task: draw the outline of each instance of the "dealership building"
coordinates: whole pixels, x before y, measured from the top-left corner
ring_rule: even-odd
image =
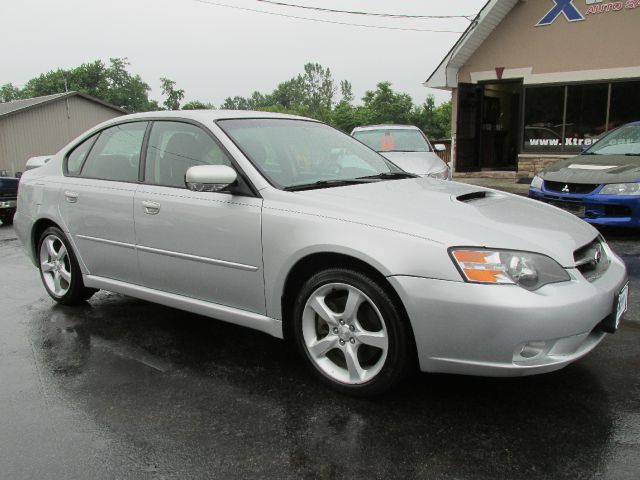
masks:
[[[452,94],[452,125],[453,169],[457,176],[472,175],[530,178],[547,164],[577,154],[604,133],[625,123],[640,119],[640,45],[638,38],[640,23],[640,0],[490,0],[424,84],[429,87],[450,90]]]

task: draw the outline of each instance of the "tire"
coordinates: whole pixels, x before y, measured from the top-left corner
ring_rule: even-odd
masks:
[[[5,225],[9,225],[13,224],[13,219],[14,213],[12,212],[10,213],[1,213],[0,216],[0,221]]]
[[[63,232],[58,227],[49,227],[42,234],[38,242],[37,249],[38,263],[41,279],[48,294],[57,302],[64,305],[71,305],[80,303],[90,298],[97,290],[84,287],[81,270],[72,248]]]
[[[294,340],[306,363],[321,381],[339,392],[356,396],[372,396],[381,394],[397,384],[406,375],[412,360],[411,332],[401,310],[393,299],[380,284],[365,274],[350,269],[332,268],[317,273],[307,280],[302,286],[293,308]]]

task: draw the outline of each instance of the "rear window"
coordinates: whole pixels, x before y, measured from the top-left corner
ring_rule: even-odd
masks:
[[[101,132],[82,167],[79,176],[98,179],[128,182],[137,182],[141,149],[147,122],[137,122],[118,125],[109,128]]]
[[[432,151],[429,144],[424,136],[420,131],[413,129],[397,129],[381,129],[357,131],[352,134],[355,138],[376,151],[381,152],[401,151],[406,152],[428,152]]]

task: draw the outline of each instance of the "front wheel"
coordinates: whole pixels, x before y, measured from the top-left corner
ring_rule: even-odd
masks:
[[[410,347],[410,331],[397,304],[380,284],[368,276],[354,270],[337,268],[319,272],[305,282],[294,305],[295,340],[307,363],[323,382],[343,393],[361,396],[367,396],[379,394],[395,385],[405,374],[409,366],[412,351]]]
[[[9,225],[13,224],[13,219],[15,212],[11,211],[7,211],[9,212],[1,212],[0,215],[0,221],[5,225]]]
[[[96,290],[85,287],[79,265],[71,247],[62,231],[56,227],[48,227],[41,236],[38,245],[39,268],[42,281],[48,294],[58,303],[68,305],[79,303],[91,297]]]

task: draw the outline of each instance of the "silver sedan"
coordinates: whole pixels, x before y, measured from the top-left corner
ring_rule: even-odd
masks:
[[[409,174],[354,139],[314,120],[259,112],[206,111],[145,113],[120,117],[97,126],[71,142],[42,167],[26,172],[21,180],[15,226],[26,251],[40,273],[46,291],[57,303],[82,303],[102,288],[252,328],[295,343],[305,361],[318,378],[337,390],[354,395],[375,395],[393,386],[415,365],[423,371],[498,376],[524,375],[557,370],[591,351],[607,334],[615,331],[626,309],[627,277],[624,265],[594,228],[565,211],[527,199],[482,188]]]

